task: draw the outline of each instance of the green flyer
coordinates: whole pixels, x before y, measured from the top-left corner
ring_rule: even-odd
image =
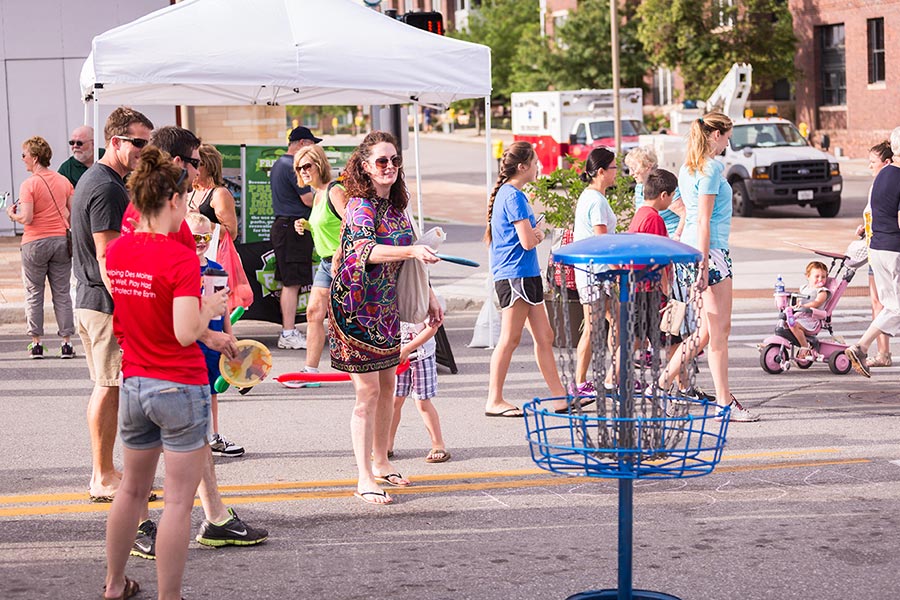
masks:
[[[269,173],[276,160],[285,152],[285,147],[255,146],[246,146],[246,198],[243,206],[245,211],[243,217],[246,234],[244,242],[249,243],[269,240],[271,227],[274,219]]]

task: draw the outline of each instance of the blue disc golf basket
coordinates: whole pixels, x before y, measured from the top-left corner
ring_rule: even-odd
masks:
[[[663,391],[653,384],[662,364],[657,351],[652,383],[644,380],[647,370],[635,360],[635,331],[659,334],[659,320],[653,321],[654,311],[659,312],[660,280],[665,267],[696,265],[701,257],[696,249],[664,237],[645,234],[607,234],[565,245],[553,252],[553,260],[588,272],[599,288],[619,298],[607,304],[618,308],[618,339],[616,385],[609,391],[599,381],[596,402],[571,390],[567,396],[568,411],[559,415],[551,406],[558,398],[537,398],[524,405],[527,434],[533,460],[539,467],[561,474],[618,479],[619,506],[618,523],[618,589],[587,591],[570,596],[568,600],[610,599],[625,600],[679,600],[674,595],[633,589],[633,480],[638,479],[688,478],[709,474],[722,457],[730,411],[716,404]],[[605,312],[592,303],[592,337],[595,345],[592,360],[606,361]],[[656,305],[635,291],[657,289]],[[560,351],[564,384],[568,375],[565,368],[573,365],[570,353],[568,363]]]

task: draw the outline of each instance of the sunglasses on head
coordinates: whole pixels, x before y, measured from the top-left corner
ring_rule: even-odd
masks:
[[[200,159],[182,155],[177,156],[182,159],[183,162],[191,165],[196,169],[198,169],[200,165]]]
[[[297,173],[298,172],[302,171],[309,170],[314,166],[313,163],[305,163],[300,165],[299,164],[296,168]]]
[[[149,144],[149,140],[141,138],[136,138],[124,136],[112,136],[115,138],[125,141],[129,142],[136,148],[140,149],[144,147]]]
[[[75,140],[69,140],[68,143],[71,146],[78,147],[80,148],[85,145],[85,141]]]
[[[393,165],[395,168],[399,168],[402,164],[402,157],[398,155],[389,158],[385,157],[380,157],[376,158],[373,162],[378,168],[383,169],[388,168],[389,164]]]
[[[203,233],[201,234],[193,234],[193,238],[196,243],[209,243],[212,238],[212,233]]]

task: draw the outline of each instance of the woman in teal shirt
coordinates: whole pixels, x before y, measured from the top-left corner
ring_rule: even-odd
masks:
[[[325,341],[324,321],[326,316],[332,277],[332,257],[338,248],[342,221],[347,201],[344,187],[338,183],[331,183],[331,168],[325,153],[319,145],[304,146],[294,155],[294,166],[299,187],[310,186],[316,195],[308,222],[302,219],[295,220],[295,230],[302,236],[308,230],[312,235],[316,252],[321,260],[315,272],[306,312],[307,328],[306,372],[317,372]],[[305,387],[320,387],[319,383],[305,385]]]
[[[730,406],[730,421],[745,422],[757,421],[759,417],[746,409],[731,394],[728,378],[728,338],[730,333],[733,298],[733,282],[732,263],[729,253],[729,239],[732,215],[732,188],[723,175],[724,166],[715,159],[726,147],[731,136],[733,124],[730,118],[720,112],[707,113],[692,123],[689,135],[686,160],[679,173],[679,185],[686,212],[684,229],[681,241],[698,249],[703,257],[698,267],[688,276],[702,298],[699,327],[684,344],[685,351],[675,354],[660,379],[660,388],[667,390],[684,363],[692,360],[709,344],[708,357],[710,372],[715,386],[717,403],[722,407]]]

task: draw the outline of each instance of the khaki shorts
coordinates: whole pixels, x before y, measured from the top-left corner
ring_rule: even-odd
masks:
[[[91,380],[98,386],[107,387],[118,387],[122,353],[113,332],[113,321],[112,315],[88,309],[76,309],[77,331],[83,345]]]

